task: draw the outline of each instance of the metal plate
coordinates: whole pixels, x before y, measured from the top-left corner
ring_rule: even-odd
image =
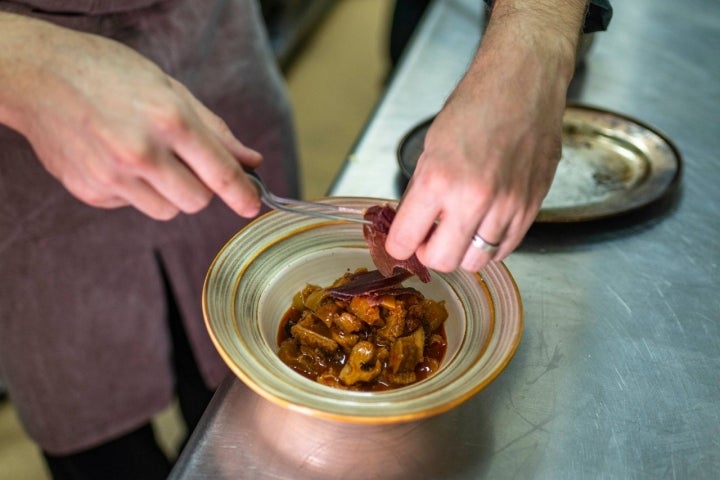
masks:
[[[563,121],[563,151],[553,183],[536,219],[537,223],[557,223],[593,220],[630,212],[659,199],[679,178],[681,167],[681,158],[678,150],[666,137],[648,125],[623,115],[598,108],[577,105],[567,107]],[[398,159],[401,170],[406,179],[410,179],[423,148],[424,137],[432,121],[428,119],[411,130],[402,140],[398,149]]]

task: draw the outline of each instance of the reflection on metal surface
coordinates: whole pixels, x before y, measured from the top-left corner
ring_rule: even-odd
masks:
[[[294,412],[255,397],[252,407],[255,430],[268,451],[274,451],[274,461],[286,462],[294,467],[300,476],[319,480],[328,479],[363,480],[371,478],[394,479],[417,478],[447,478],[455,470],[460,470],[472,459],[462,457],[468,453],[457,450],[452,440],[456,432],[452,415],[413,422],[389,425],[361,425],[327,421]],[[490,445],[486,437],[489,432],[481,430],[474,433],[477,445]]]
[[[232,376],[228,376],[219,389],[204,417],[204,422],[190,439],[190,448],[185,450],[169,478],[207,479],[218,480],[246,478],[307,480],[428,479],[462,478],[469,469],[481,473],[474,466],[475,462],[485,463],[494,453],[493,423],[486,408],[469,408],[467,404],[447,413],[425,420],[384,426],[351,424],[320,419],[284,408],[262,398]],[[459,438],[473,448],[458,448]]]
[[[661,197],[679,178],[681,159],[678,151],[669,140],[652,128],[626,116],[600,109],[584,106],[568,106],[563,119],[563,152],[553,183],[536,220],[541,223],[570,222],[593,220],[628,212],[647,205]],[[410,179],[422,150],[424,138],[432,119],[428,119],[412,129],[402,140],[398,149],[398,160],[404,176]]]

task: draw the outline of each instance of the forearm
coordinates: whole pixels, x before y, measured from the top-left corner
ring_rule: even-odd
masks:
[[[0,12],[0,123],[16,129],[21,128],[20,112],[23,108],[22,96],[31,88],[36,74],[35,69],[31,67],[31,59],[37,59],[42,53],[35,50],[34,45],[42,46],[42,35],[39,30],[43,23],[39,21],[18,15]]]
[[[16,97],[17,83],[21,81],[23,68],[18,61],[16,50],[16,40],[18,32],[17,23],[21,18],[17,15],[0,12],[0,124],[7,125],[17,129],[17,115],[13,112],[17,109],[15,99]]]
[[[519,116],[527,109],[515,101],[520,93],[529,102],[539,102],[552,106],[556,111],[563,106],[568,87],[575,70],[576,54],[587,4],[587,0],[496,0],[476,55],[465,75],[449,99],[450,103],[457,102],[482,108],[482,104],[489,98],[495,99],[496,107],[504,102],[507,108],[516,110]],[[510,122],[514,120],[512,112],[508,111],[507,117]]]
[[[581,32],[584,20],[590,4],[589,0],[496,0],[487,2],[496,19],[515,14],[527,14],[527,18],[537,20],[539,25],[554,28],[561,34],[573,36]]]
[[[480,53],[494,52],[501,57],[508,49],[518,48],[522,51],[532,50],[544,56],[541,61],[554,62],[561,79],[567,84],[571,80],[575,67],[577,50],[585,16],[588,6],[588,0],[495,0],[488,25],[484,36]]]

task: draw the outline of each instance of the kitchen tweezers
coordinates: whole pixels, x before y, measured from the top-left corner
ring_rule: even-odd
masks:
[[[302,215],[320,217],[328,219],[356,222],[366,224],[373,223],[363,218],[363,210],[355,208],[337,205],[286,198],[275,195],[269,190],[260,176],[255,172],[246,170],[246,174],[254,181],[258,188],[262,200],[269,208]]]

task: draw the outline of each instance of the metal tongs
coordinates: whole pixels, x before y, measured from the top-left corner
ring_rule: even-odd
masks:
[[[245,170],[245,172],[257,185],[263,203],[273,209],[279,210],[302,215],[320,217],[328,219],[356,222],[366,224],[373,224],[368,220],[364,219],[364,210],[345,206],[306,201],[281,197],[274,194],[269,190],[262,179],[255,171]]]

